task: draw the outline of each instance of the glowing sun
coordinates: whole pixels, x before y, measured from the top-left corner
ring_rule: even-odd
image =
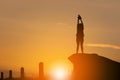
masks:
[[[67,64],[62,63],[58,63],[53,65],[52,66],[52,70],[51,68],[50,74],[53,79],[54,80],[67,80],[67,79],[70,74],[70,70]]]
[[[58,80],[62,80],[66,78],[68,74],[67,70],[63,67],[61,67],[63,66],[59,67],[53,70],[53,77]]]

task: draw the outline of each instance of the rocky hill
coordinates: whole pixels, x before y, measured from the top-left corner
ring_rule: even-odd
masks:
[[[70,56],[69,59],[73,64],[74,69],[73,70],[73,75],[72,80],[120,80],[120,63],[109,59],[98,55],[96,54],[74,54]]]

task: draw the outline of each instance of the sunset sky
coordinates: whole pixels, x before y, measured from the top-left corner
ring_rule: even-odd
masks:
[[[33,73],[37,74],[38,72],[38,63],[42,61],[45,65],[45,72],[48,73],[51,67],[57,64],[63,64],[68,67],[68,70],[71,70],[72,66],[71,62],[68,59],[69,56],[75,53],[76,48],[75,35],[76,35],[77,15],[79,14],[82,16],[84,24],[85,30],[85,42],[84,46],[86,54],[87,53],[97,53],[97,54],[120,62],[120,0],[0,0],[0,70],[6,69],[9,70],[9,69],[18,70],[21,66],[25,67],[26,72],[31,73],[29,74]]]

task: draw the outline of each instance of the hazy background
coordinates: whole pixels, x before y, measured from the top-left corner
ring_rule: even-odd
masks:
[[[0,0],[0,70],[7,70],[12,69],[16,71],[18,71],[21,66],[25,67],[26,72],[31,74],[37,74],[38,72],[38,64],[40,61],[44,61],[45,67],[46,72],[49,72],[49,67],[56,61],[64,62],[65,63],[69,65],[69,69],[71,69],[72,65],[71,64],[67,59],[69,56],[75,52],[76,45],[75,38],[76,31],[77,15],[80,14],[83,18],[85,29],[85,52],[88,53],[96,53],[103,56],[107,57],[120,62],[120,36],[119,38],[120,32],[120,0],[67,0]]]

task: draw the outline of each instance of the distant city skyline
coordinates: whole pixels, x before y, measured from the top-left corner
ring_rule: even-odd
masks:
[[[27,72],[31,75],[33,74],[37,74],[38,68],[37,64],[40,62],[44,62],[45,66],[45,73],[50,73],[51,70],[50,70],[52,66],[56,65],[56,63],[60,63],[60,64],[68,67],[68,71],[70,72],[72,68],[72,65],[68,59],[67,59],[70,55],[75,53],[76,47],[76,43],[75,39],[76,35],[77,19],[77,15],[79,14],[83,17],[85,32],[85,43],[84,47],[85,49],[84,53],[96,53],[99,55],[101,55],[116,61],[120,62],[120,40],[119,36],[120,32],[120,21],[120,9],[119,11],[120,5],[119,6],[120,1],[118,0],[94,0],[90,1],[84,0],[28,0],[1,0],[0,3],[0,57],[0,70],[7,70],[11,69],[16,71],[22,66],[24,66]]]

